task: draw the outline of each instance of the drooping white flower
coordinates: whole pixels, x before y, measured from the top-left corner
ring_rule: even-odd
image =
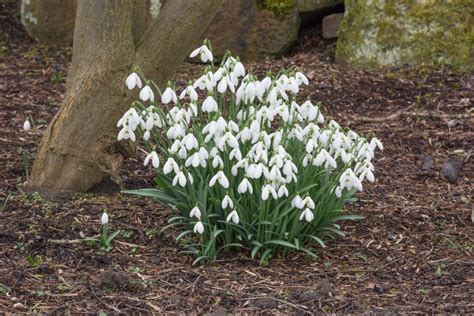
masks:
[[[175,176],[172,183],[174,187],[175,186],[178,184],[182,187],[185,187],[187,182],[187,179],[184,173],[185,172],[179,171]]]
[[[124,126],[120,131],[118,135],[118,140],[120,141],[129,139],[134,142],[136,139],[136,137],[134,131],[128,126]]]
[[[302,202],[303,202],[304,206],[310,209],[314,209],[315,208],[315,204],[313,200],[311,199],[312,198],[308,196],[304,198]]]
[[[31,124],[29,120],[30,119],[26,119],[23,125],[23,130],[25,131],[29,131],[31,128]]]
[[[211,113],[212,112],[216,112],[218,111],[218,107],[217,103],[213,97],[212,96],[208,96],[204,101],[202,107],[203,112]]]
[[[190,213],[189,217],[191,218],[196,217],[194,218],[200,219],[201,217],[201,212],[198,206],[195,206],[190,212]]]
[[[186,89],[183,90],[180,95],[180,99],[184,99],[186,95],[186,94],[190,96],[191,101],[197,101],[198,99],[198,95],[196,91],[193,86],[189,85],[191,86],[187,86]]]
[[[193,229],[193,232],[197,234],[201,234],[201,236],[204,232],[204,226],[202,222],[200,221],[198,221],[195,225]]]
[[[209,186],[212,187],[214,186],[217,181],[223,188],[227,189],[229,186],[229,182],[223,171],[218,171],[211,179],[209,183]]]
[[[147,166],[150,160],[152,161],[152,164],[154,168],[158,168],[159,166],[159,158],[156,152],[155,151],[151,151],[146,157],[144,161],[144,166]]]
[[[206,45],[202,45],[201,47],[197,48],[191,53],[189,57],[192,58],[196,57],[199,53],[202,62],[212,61],[213,60],[213,56],[212,53]]]
[[[171,87],[167,87],[162,95],[161,100],[161,101],[163,104],[167,104],[172,101],[176,104],[177,104],[177,98],[176,93]]]
[[[109,223],[109,217],[107,213],[108,212],[103,212],[102,216],[101,217],[101,221],[102,225],[105,225]]]
[[[143,138],[146,142],[147,141],[149,140],[151,135],[150,132],[151,131],[146,131],[143,136]]]
[[[150,100],[150,102],[154,102],[154,94],[150,86],[147,85],[141,89],[139,96],[142,101],[145,101]]]
[[[163,168],[163,173],[166,175],[173,171],[177,174],[179,171],[179,167],[175,160],[171,157],[166,161],[166,162]]]
[[[251,184],[246,177],[240,183],[238,187],[238,192],[242,194],[247,192],[248,191],[251,195],[253,192],[253,188]]]
[[[262,195],[261,197],[263,201],[265,201],[269,198],[270,194],[275,200],[279,198],[275,189],[272,185],[268,184],[262,188]]]
[[[299,209],[303,209],[305,205],[302,198],[298,195],[296,195],[293,199],[291,204],[293,208],[294,207]]]
[[[286,186],[284,185],[282,185],[278,190],[278,197],[280,198],[284,196],[288,197],[289,196],[289,192]]]
[[[138,74],[134,72],[128,76],[126,80],[126,84],[129,90],[131,90],[137,87],[141,89],[142,87],[142,82]]]
[[[233,221],[232,222],[237,225],[238,224],[239,224],[240,219],[238,214],[236,210],[234,210],[230,213],[229,213],[226,219],[227,222]]]
[[[232,200],[229,195],[225,195],[224,199],[222,200],[221,205],[222,209],[225,209],[229,207],[229,208],[233,208],[234,206],[234,204]]]
[[[313,221],[314,217],[314,215],[312,211],[308,208],[307,208],[300,214],[299,219],[301,222],[304,218],[307,222],[309,222]]]

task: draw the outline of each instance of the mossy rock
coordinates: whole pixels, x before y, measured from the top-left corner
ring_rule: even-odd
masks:
[[[306,13],[313,12],[326,9],[329,8],[340,5],[345,1],[342,0],[297,0],[297,7],[299,12],[302,13]]]
[[[472,0],[369,0],[371,1],[345,0],[345,17],[339,28],[336,58],[337,62],[368,68],[376,68],[386,66],[421,65],[431,65],[437,67],[446,65],[457,71],[474,71],[474,6]]]
[[[43,44],[59,45],[66,46],[72,43],[74,31],[76,11],[76,0],[21,0],[21,17],[22,23],[31,37]]]
[[[288,52],[295,44],[298,38],[300,23],[300,18],[295,3],[293,1],[284,0],[281,6],[276,6],[275,3],[267,1],[243,0],[225,0],[221,10],[214,18],[204,36],[210,39],[213,47],[213,53],[218,59],[223,56],[226,50],[230,50],[235,55],[247,60],[265,56],[280,56]]]

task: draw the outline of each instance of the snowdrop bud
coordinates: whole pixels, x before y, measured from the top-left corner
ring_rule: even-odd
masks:
[[[195,206],[191,211],[189,217],[191,218],[196,217],[194,218],[200,219],[201,217],[201,212],[199,208],[197,207],[199,206]]]
[[[232,222],[237,225],[238,224],[239,224],[240,219],[238,214],[236,210],[234,210],[230,213],[229,213],[226,219],[227,222],[233,221]]]
[[[311,222],[314,218],[314,215],[310,209],[308,208],[306,208],[301,214],[299,218],[299,219],[301,222],[304,218],[307,222]]]
[[[204,226],[201,221],[198,221],[195,225],[193,229],[193,232],[197,234],[203,234],[204,230]]]
[[[229,197],[231,196],[225,195],[224,199],[223,199],[221,204],[222,208],[222,209],[226,209],[227,207],[231,208],[235,207],[234,206],[232,199]]]
[[[146,131],[143,136],[143,138],[146,142],[147,141],[150,139],[150,131]]]
[[[101,217],[101,221],[102,225],[105,225],[109,223],[109,218],[107,213],[105,212],[104,211]]]
[[[154,102],[154,94],[151,88],[147,85],[141,90],[139,96],[141,100],[145,101],[150,100],[150,102]]]
[[[27,121],[26,119],[23,125],[23,129],[26,131],[29,131],[31,128],[31,124],[28,118]]]
[[[334,191],[335,195],[339,198],[341,198],[342,195],[342,191],[340,187],[338,186],[337,186]]]
[[[126,84],[129,90],[131,90],[137,87],[141,89],[142,87],[142,83],[140,78],[138,74],[134,72],[128,76],[126,80]]]

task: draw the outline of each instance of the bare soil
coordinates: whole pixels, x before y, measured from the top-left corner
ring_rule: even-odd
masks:
[[[71,49],[42,47],[28,38],[19,21],[17,3],[0,4],[0,214],[0,310],[6,312],[75,313],[79,312],[210,313],[360,313],[364,312],[427,313],[474,313],[474,274],[473,173],[472,153],[474,138],[473,128],[474,74],[454,74],[446,70],[435,71],[424,68],[409,68],[378,71],[362,71],[345,68],[333,63],[335,42],[323,40],[317,27],[306,28],[297,47],[291,55],[279,60],[264,60],[248,65],[258,73],[295,65],[308,74],[311,84],[306,90],[313,100],[323,101],[325,115],[361,133],[374,134],[383,141],[385,148],[376,161],[376,183],[367,186],[355,204],[346,205],[351,212],[367,217],[361,222],[341,222],[347,236],[327,243],[327,249],[316,249],[319,259],[294,254],[287,258],[273,258],[268,265],[261,266],[243,254],[232,254],[212,264],[192,266],[192,258],[179,253],[180,245],[175,243],[176,231],[160,232],[170,214],[169,210],[153,201],[120,194],[95,194],[79,195],[71,200],[53,203],[36,196],[27,196],[21,189],[33,160],[21,151],[34,155],[38,139],[60,106],[71,55]],[[96,246],[83,242],[83,238],[97,235],[100,228],[99,218],[104,209],[110,210],[112,230],[121,229],[122,233],[109,253],[101,253]],[[124,188],[151,187],[153,175],[140,165],[144,155],[138,151],[136,157],[129,159],[123,173]],[[452,156],[458,156],[464,166],[456,182],[452,184],[440,175],[441,165]],[[183,65],[177,78],[180,83],[187,82],[201,67],[193,65]],[[24,132],[21,127],[28,114],[37,122],[37,132]],[[60,65],[61,79],[55,80],[55,65]]]

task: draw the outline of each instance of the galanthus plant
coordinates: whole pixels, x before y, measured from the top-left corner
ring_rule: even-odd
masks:
[[[118,122],[118,140],[142,141],[147,149],[144,165],[155,169],[157,188],[124,192],[154,197],[175,211],[175,215],[169,219],[170,226],[178,225],[182,230],[177,239],[187,236],[186,251],[196,255],[195,263],[204,260],[214,260],[222,251],[234,247],[246,249],[252,258],[258,258],[263,262],[276,255],[284,255],[291,251],[300,251],[314,256],[313,243],[325,247],[324,239],[343,234],[336,221],[344,219],[359,219],[359,216],[345,215],[342,206],[353,197],[356,191],[363,191],[363,181],[374,181],[374,167],[372,162],[376,148],[382,149],[382,143],[376,138],[369,140],[351,130],[345,129],[332,120],[327,122],[321,112],[321,104],[298,98],[301,86],[308,85],[308,78],[298,69],[285,69],[276,74],[269,73],[261,79],[246,70],[241,62],[227,53],[218,67],[214,65],[210,44],[206,40],[203,45],[192,52],[191,57],[199,56],[202,62],[211,62],[199,78],[179,92],[171,82],[163,91],[137,69],[125,81],[129,89],[140,89],[139,97]]]

